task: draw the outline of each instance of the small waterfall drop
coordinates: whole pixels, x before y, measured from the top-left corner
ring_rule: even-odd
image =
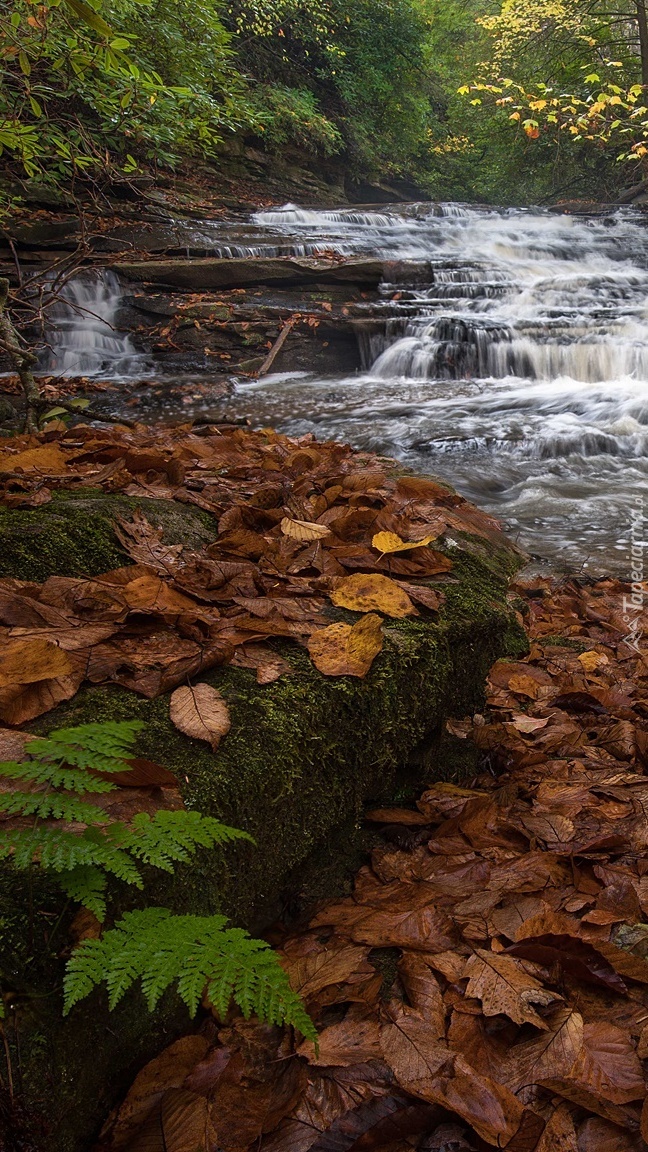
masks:
[[[60,376],[101,375],[108,377],[129,376],[142,373],[147,360],[135,347],[129,335],[117,329],[117,316],[122,298],[121,285],[115,273],[108,269],[95,272],[83,272],[66,283],[56,301],[49,310],[50,326],[46,336],[47,348],[42,360],[41,371]]]

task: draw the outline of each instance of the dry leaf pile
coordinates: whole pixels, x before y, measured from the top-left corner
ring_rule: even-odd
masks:
[[[541,580],[517,588],[527,605],[530,655],[519,662],[498,661],[490,671],[487,714],[448,723],[455,735],[478,743],[484,769],[470,787],[435,782],[412,809],[377,810],[367,815],[385,836],[357,877],[353,895],[323,907],[303,932],[281,939],[283,964],[320,1029],[320,1047],[233,1016],[223,1027],[208,1018],[200,1034],[181,1038],[144,1069],[101,1136],[100,1152],[252,1152],[413,1152],[478,1152],[497,1147],[516,1152],[639,1152],[648,1148],[646,1085],[648,1031],[648,659],[628,642],[621,583],[606,580],[590,588]]]
[[[8,508],[34,508],[50,502],[56,490],[96,490],[194,505],[215,515],[215,541],[200,551],[166,543],[140,510],[117,525],[118,537],[133,563],[92,578],[52,576],[41,585],[16,579],[0,579],[0,721],[18,727],[75,695],[82,683],[115,683],[151,698],[185,684],[213,666],[230,662],[256,670],[259,683],[270,683],[288,666],[265,642],[271,637],[286,637],[308,646],[314,665],[325,675],[365,676],[383,644],[382,620],[438,611],[444,592],[428,583],[450,571],[453,561],[431,545],[446,532],[459,530],[501,541],[496,523],[448,489],[428,479],[393,476],[393,462],[355,452],[347,446],[237,428],[99,429],[78,425],[72,429],[6,441],[0,453],[0,499]],[[175,700],[174,719],[182,730],[214,742],[214,722],[184,690]],[[353,623],[330,622],[334,605],[362,614]]]

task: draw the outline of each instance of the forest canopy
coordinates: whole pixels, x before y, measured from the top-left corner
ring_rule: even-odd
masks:
[[[191,160],[216,162],[236,140],[278,156],[298,156],[304,164],[340,164],[356,179],[406,178],[434,196],[519,202],[617,187],[637,181],[648,149],[648,109],[644,101],[648,70],[648,31],[643,0],[505,0],[501,5],[479,0],[233,0],[3,0],[5,15],[0,33],[0,157],[27,177],[60,181],[95,177],[111,167],[126,175],[153,168],[174,170]]]

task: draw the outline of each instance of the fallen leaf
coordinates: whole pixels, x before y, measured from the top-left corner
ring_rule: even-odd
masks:
[[[382,1052],[380,1044],[378,1020],[372,1019],[358,1019],[352,1015],[344,1020],[319,1032],[317,1053],[313,1042],[305,1041],[298,1049],[298,1055],[305,1057],[310,1064],[328,1066],[345,1067],[381,1058]]]
[[[609,661],[607,656],[592,650],[580,653],[577,658],[587,672],[593,671],[602,665],[607,665]]]
[[[195,739],[204,740],[211,744],[213,751],[217,749],[221,739],[230,731],[231,723],[228,707],[218,690],[204,683],[193,686],[182,686],[172,693],[170,701],[170,717],[173,723],[181,732]]]
[[[372,538],[372,546],[382,554],[386,554],[408,550],[428,546],[436,537],[434,534],[426,536],[419,540],[406,542],[401,539],[396,533],[387,531],[382,531],[375,534]]]
[[[17,453],[0,452],[0,472],[37,472],[44,475],[59,475],[65,473],[67,469],[67,457],[56,444],[47,444]]]
[[[352,626],[340,623],[331,625],[315,632],[310,636],[307,646],[315,667],[326,676],[350,675],[362,678],[367,674],[375,658],[383,648],[382,621],[378,615],[368,613]]]
[[[73,663],[68,655],[53,642],[43,639],[9,641],[0,651],[0,688],[11,688],[17,685],[29,684],[67,676],[73,671]]]
[[[603,987],[622,995],[627,994],[627,987],[611,965],[591,943],[565,934],[546,934],[533,937],[521,938],[506,950],[509,954],[536,962],[548,967],[557,964],[575,978]]]
[[[388,577],[377,573],[371,574],[356,574],[343,578],[330,595],[330,599],[335,605],[359,612],[367,612],[378,611],[395,618],[401,618],[418,613],[406,592],[394,581]]]
[[[484,1014],[490,1016],[502,1014],[519,1024],[531,1023],[545,1031],[549,1027],[531,1005],[537,1005],[546,1008],[560,1001],[561,997],[543,987],[540,982],[530,975],[508,955],[498,954],[478,948],[467,963],[463,974],[469,979],[465,994],[481,1000]]]
[[[331,530],[326,525],[284,517],[280,523],[281,530],[284,535],[296,540],[303,542],[308,542],[321,539],[331,535]]]

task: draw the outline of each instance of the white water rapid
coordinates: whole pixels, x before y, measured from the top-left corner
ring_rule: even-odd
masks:
[[[101,375],[105,377],[121,377],[141,374],[146,358],[136,350],[129,335],[117,329],[117,314],[122,298],[122,291],[117,277],[110,269],[95,272],[82,273],[70,280],[62,289],[59,298],[49,310],[50,327],[47,334],[47,348],[42,360],[41,371],[60,376]]]
[[[234,412],[292,433],[314,432],[401,459],[420,470],[439,473],[472,500],[496,514],[526,549],[566,569],[630,573],[631,503],[639,495],[648,500],[648,222],[630,210],[599,218],[577,218],[529,210],[497,210],[418,204],[379,210],[306,211],[291,205],[253,217],[254,245],[298,253],[323,249],[411,262],[381,289],[386,333],[370,337],[366,372],[346,379],[322,379],[306,374],[275,375],[256,383],[238,383]]]

